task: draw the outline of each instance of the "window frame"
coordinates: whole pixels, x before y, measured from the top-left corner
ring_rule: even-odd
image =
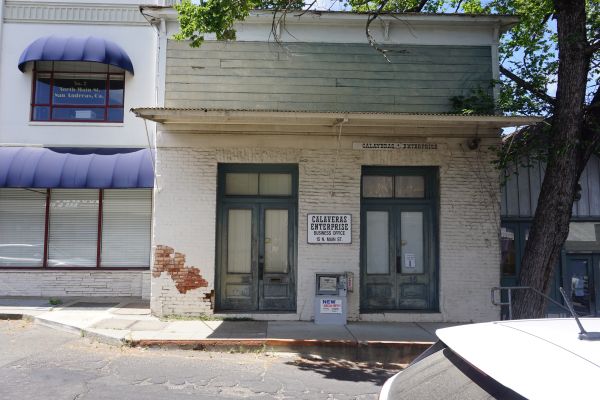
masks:
[[[99,201],[98,214],[96,222],[98,231],[96,247],[96,261],[95,266],[90,267],[72,266],[48,266],[50,222],[50,205],[52,200],[51,189],[39,189],[46,191],[44,239],[42,266],[0,266],[0,270],[34,270],[57,271],[70,271],[83,270],[87,271],[106,270],[150,270],[151,258],[149,253],[148,265],[144,266],[112,267],[101,264],[102,240],[103,204],[104,196],[104,189],[89,189],[97,192]],[[151,194],[150,199],[150,210],[153,210],[153,197]],[[149,222],[150,228],[150,239],[151,241],[152,219],[152,213]],[[21,188],[27,190],[32,188]]]
[[[110,70],[110,65],[106,65],[106,72],[94,72],[72,71],[68,70],[62,71],[56,71],[55,65],[55,61],[51,62],[52,67],[48,70],[42,69],[38,69],[38,62],[34,63],[31,95],[30,108],[30,122],[45,122],[94,123],[123,124],[125,116],[125,83],[126,79],[125,75],[125,71],[119,72]],[[105,101],[104,105],[78,105],[74,104],[66,105],[53,105],[53,93],[55,74],[59,74],[88,75],[92,74],[105,76],[104,82],[106,86],[105,91]],[[54,109],[72,109],[74,108],[99,109],[104,110],[104,119],[53,119],[53,113]],[[36,103],[36,90],[38,78],[38,74],[50,74],[49,103]],[[122,104],[110,105],[110,85],[112,76],[116,76],[122,78],[123,84],[123,99]],[[49,119],[34,119],[34,111],[36,107],[48,107],[49,111]],[[113,121],[108,119],[110,109],[119,109],[123,111],[123,117],[119,120]]]

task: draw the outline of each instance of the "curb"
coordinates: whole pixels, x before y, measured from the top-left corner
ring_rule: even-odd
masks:
[[[433,344],[433,342],[403,341],[376,341],[297,339],[211,339],[178,340],[170,339],[138,339],[134,340],[125,338],[120,339],[85,329],[25,314],[18,314],[0,313],[0,320],[27,320],[43,326],[76,334],[104,344],[118,347],[123,346],[149,348],[174,348],[186,350],[233,352],[290,352],[305,356],[318,355],[325,358],[343,358],[356,361],[371,361],[401,363],[409,363]]]
[[[383,341],[322,340],[312,339],[213,339],[179,340],[141,339],[139,340],[124,340],[124,344],[130,347],[159,348],[176,348],[186,350],[217,351],[231,351],[235,352],[256,351],[287,352],[297,353],[301,355],[312,355],[317,354],[324,357],[343,358],[359,361],[374,361],[404,363],[409,363],[433,344],[433,342]]]

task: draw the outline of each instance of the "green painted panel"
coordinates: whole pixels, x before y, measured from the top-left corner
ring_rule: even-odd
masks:
[[[453,95],[464,95],[469,93],[468,84],[459,84],[454,81],[448,81],[440,82],[432,88],[420,87],[415,83],[416,87],[407,87],[411,85],[407,83],[401,92],[397,87],[388,87],[375,85],[371,87],[365,86],[346,86],[336,87],[330,84],[324,85],[290,85],[265,82],[260,84],[244,84],[243,81],[224,83],[205,83],[201,84],[185,83],[167,83],[167,94],[177,94],[184,98],[193,98],[198,93],[239,93],[262,94],[313,94],[317,93],[332,94],[334,88],[335,94],[351,95],[355,94],[368,95],[387,95],[396,96],[400,94],[404,97],[440,97],[447,98],[449,93]],[[430,81],[419,86],[431,85]]]
[[[184,42],[169,41],[167,55],[166,106],[323,111],[445,112],[450,110],[450,96],[468,95],[471,88],[489,88],[492,76],[491,48],[483,46],[394,46],[389,54],[390,62],[366,44],[293,43],[282,46],[270,43],[238,42],[207,42],[198,49],[192,49]]]
[[[179,66],[172,60],[168,60],[167,71],[167,75],[192,75],[215,76],[240,76],[244,77],[261,76],[288,77],[299,77],[307,75],[307,70],[299,68],[277,69],[258,69],[254,68],[236,69],[226,69],[206,67],[202,68],[193,68],[189,66]],[[398,79],[398,73],[421,72],[437,73],[452,72],[475,72],[486,73],[491,76],[491,63],[488,65],[450,65],[428,64],[424,65],[398,64],[396,71],[378,71],[374,72],[362,71],[343,71],[344,76],[348,78],[373,79]],[[313,77],[332,78],[336,78],[340,76],[340,72],[334,69],[327,69],[325,70],[311,70],[309,75]]]

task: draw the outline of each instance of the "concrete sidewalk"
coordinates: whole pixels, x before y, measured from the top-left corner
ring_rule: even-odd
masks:
[[[87,298],[69,299],[58,305],[49,304],[48,299],[32,298],[0,298],[0,317],[6,319],[23,317],[45,325],[76,332],[102,342],[117,345],[140,346],[172,346],[202,350],[250,351],[255,350],[288,351],[363,360],[374,360],[390,362],[408,362],[436,341],[435,330],[453,324],[429,323],[392,323],[352,322],[345,326],[319,325],[304,321],[270,321],[175,319],[160,319],[151,315],[148,302],[129,298]]]

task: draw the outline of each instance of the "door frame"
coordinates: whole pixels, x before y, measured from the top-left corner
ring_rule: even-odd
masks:
[[[244,313],[282,313],[295,312],[297,308],[297,271],[298,237],[298,164],[247,164],[219,163],[217,167],[217,194],[215,250],[215,312]],[[287,208],[291,210],[290,215],[291,219],[289,233],[294,235],[288,237],[288,258],[290,262],[290,287],[292,291],[290,295],[291,308],[286,310],[260,310],[262,287],[261,283],[257,282],[256,299],[252,302],[257,306],[252,310],[234,310],[220,307],[223,299],[221,294],[222,274],[221,267],[226,249],[225,247],[226,241],[225,236],[227,231],[224,222],[224,210],[235,207],[253,209],[253,236],[252,240],[260,242],[259,235],[261,227],[264,231],[264,221],[261,221],[261,211],[271,206],[275,208]],[[237,173],[290,173],[292,179],[291,196],[235,195],[225,195],[225,175],[230,172]],[[258,243],[252,246],[252,257],[253,263],[258,261],[259,254],[265,243]],[[254,221],[254,212],[258,221]],[[255,276],[258,282],[259,277]]]
[[[360,250],[360,313],[396,312],[403,313],[424,313],[439,312],[439,225],[438,221],[439,211],[439,168],[431,166],[415,167],[405,167],[401,166],[391,167],[363,166],[361,172],[360,199],[361,203]],[[390,269],[396,277],[396,261],[391,259],[398,252],[397,246],[392,237],[392,229],[395,229],[393,235],[398,236],[400,229],[399,222],[402,209],[409,211],[422,210],[424,217],[424,239],[428,239],[423,242],[424,259],[429,259],[429,307],[425,309],[404,308],[406,309],[367,309],[366,296],[367,292],[366,283],[366,211],[372,210],[390,211],[388,235],[389,235]],[[388,176],[419,175],[424,177],[425,189],[424,198],[363,198],[363,177],[369,175]],[[396,281],[394,290],[398,291],[398,285]],[[396,304],[399,297],[396,295]]]

